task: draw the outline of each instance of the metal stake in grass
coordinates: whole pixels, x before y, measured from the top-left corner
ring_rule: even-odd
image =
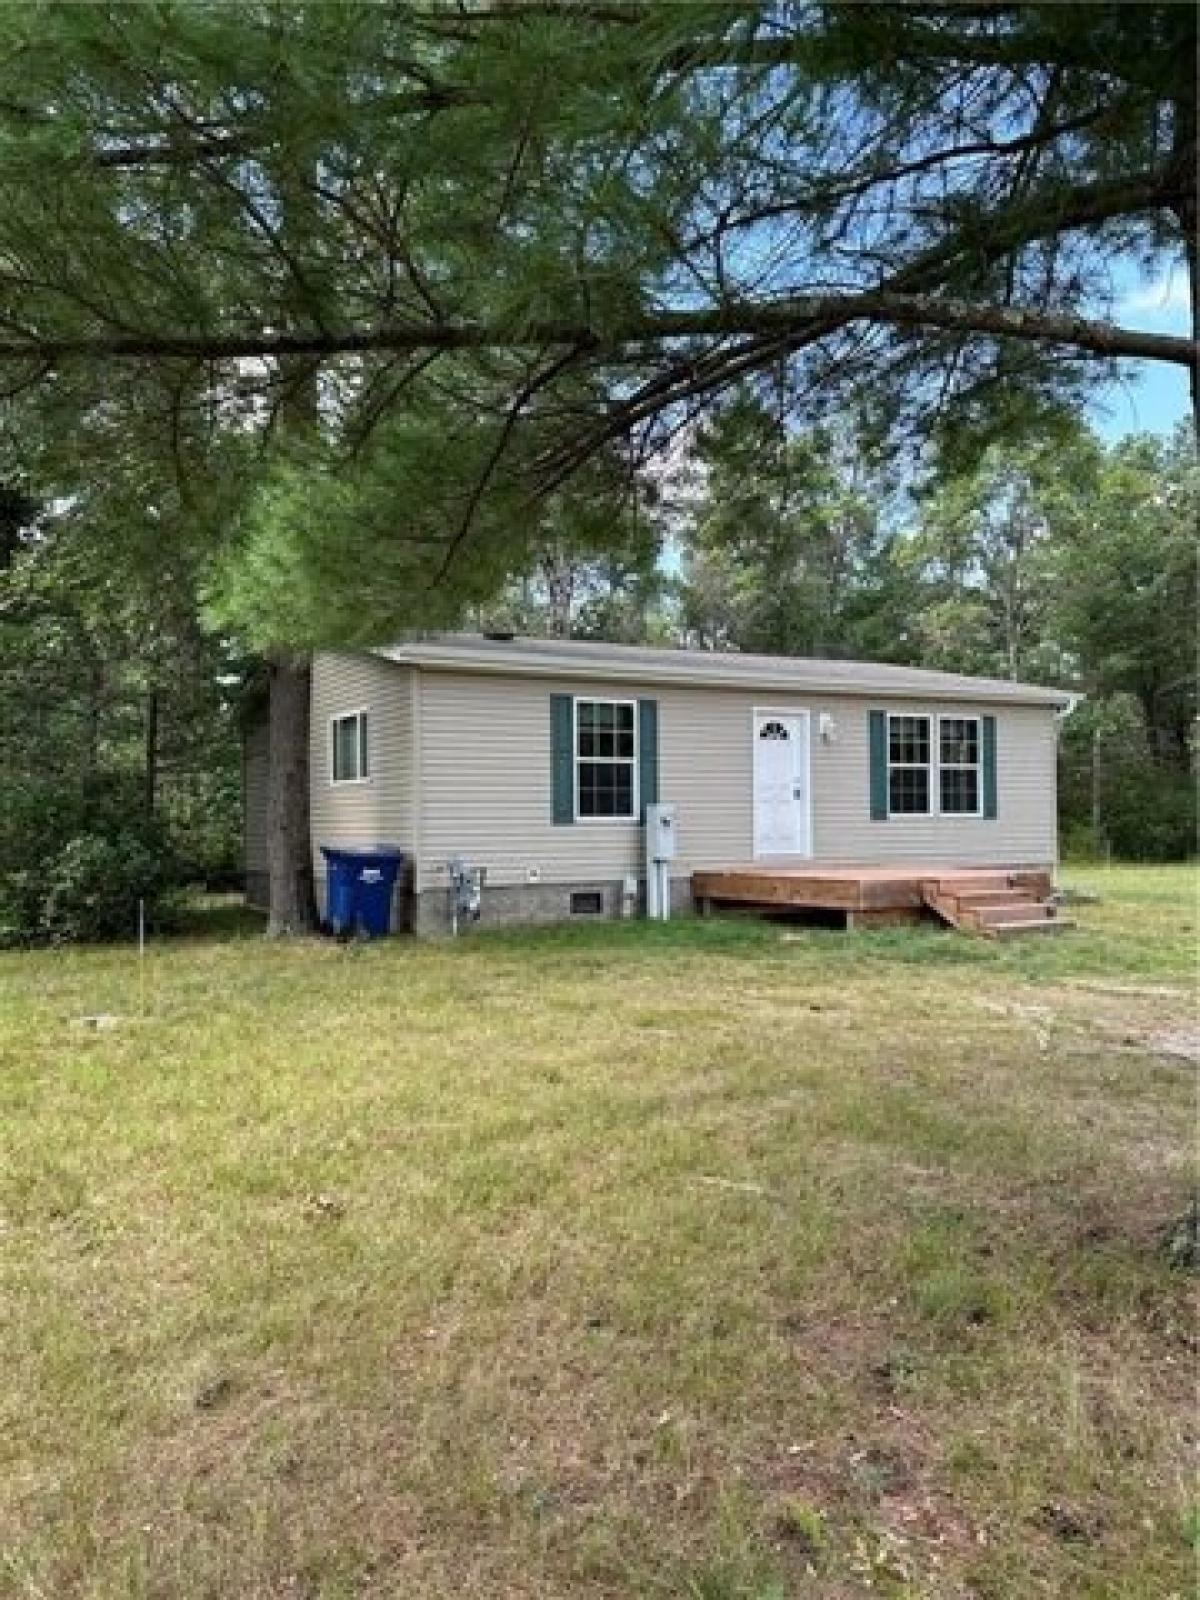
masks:
[[[139,897],[138,904],[138,917],[137,921],[138,933],[139,1015],[145,1016],[145,957],[146,949],[145,926],[145,903],[144,898]]]

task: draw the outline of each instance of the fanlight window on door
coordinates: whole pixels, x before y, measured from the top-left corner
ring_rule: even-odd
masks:
[[[760,739],[781,740],[787,741],[790,737],[790,733],[785,724],[777,720],[770,720],[761,724],[758,735]]]

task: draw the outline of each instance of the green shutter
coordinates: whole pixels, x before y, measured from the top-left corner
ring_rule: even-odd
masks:
[[[642,818],[644,822],[646,806],[659,801],[658,702],[652,699],[639,699],[638,705],[639,790]]]
[[[982,718],[982,760],[983,814],[986,819],[996,819],[997,815],[996,726],[995,716],[987,715]]]
[[[552,796],[552,816],[554,825],[571,824],[575,821],[574,793],[574,709],[572,696],[564,694],[551,694],[550,699],[550,733]]]
[[[870,781],[870,815],[872,820],[887,820],[889,812],[888,799],[888,749],[887,716],[883,710],[872,710],[869,714]]]

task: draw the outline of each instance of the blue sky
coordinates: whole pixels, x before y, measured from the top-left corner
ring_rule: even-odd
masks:
[[[1110,439],[1137,432],[1169,433],[1191,411],[1187,370],[1164,363],[1124,362],[1121,381],[1105,386],[1090,409],[1091,420],[1103,437]],[[1182,264],[1156,279],[1139,279],[1130,269],[1118,275],[1118,297],[1112,318],[1123,326],[1188,336],[1190,325],[1187,271]]]

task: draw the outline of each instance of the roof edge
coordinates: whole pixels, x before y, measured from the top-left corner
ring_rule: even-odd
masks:
[[[823,674],[817,659],[778,657],[779,671],[773,671],[768,658],[713,652],[704,654],[700,666],[697,653],[664,649],[651,660],[588,654],[588,641],[562,643],[562,656],[529,656],[505,648],[503,643],[480,640],[478,647],[465,640],[422,639],[371,649],[369,653],[398,664],[434,671],[454,671],[493,676],[511,676],[742,689],[773,693],[815,692],[842,697],[872,696],[897,700],[931,698],[963,702],[1020,704],[1060,709],[1079,699],[1075,692],[1053,687],[942,673],[930,669],[891,668],[920,675],[915,682],[889,681],[887,665],[865,662],[842,663],[863,668],[863,680],[853,683],[833,674]]]

